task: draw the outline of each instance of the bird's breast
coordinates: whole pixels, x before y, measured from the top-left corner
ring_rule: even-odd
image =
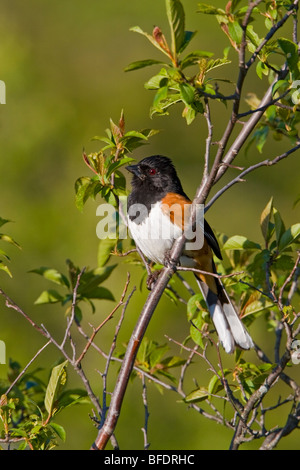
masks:
[[[146,206],[139,205],[131,205],[128,211],[128,225],[130,233],[136,244],[146,257],[155,262],[160,264],[164,264],[166,252],[171,249],[174,241],[176,239],[182,234],[182,229],[170,221],[170,216],[163,211],[161,201],[152,205],[149,211]]]

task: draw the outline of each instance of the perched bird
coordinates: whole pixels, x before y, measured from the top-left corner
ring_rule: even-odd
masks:
[[[132,191],[128,199],[128,225],[131,235],[137,246],[147,258],[156,263],[164,264],[175,239],[181,236],[185,225],[189,222],[190,212],[183,209],[191,208],[191,201],[183,190],[182,186],[174,166],[169,158],[158,155],[143,158],[138,164],[127,166],[127,170],[133,174],[132,183]],[[219,278],[206,274],[195,273],[196,279],[207,305],[220,340],[227,353],[232,353],[237,346],[243,349],[251,349],[254,345],[252,339],[242,323],[225,290]],[[216,273],[213,257],[213,252],[218,258],[222,259],[219,246],[215,236],[208,223],[204,220],[204,237],[202,247],[193,251],[184,249],[178,263],[184,267],[195,268],[210,273]]]

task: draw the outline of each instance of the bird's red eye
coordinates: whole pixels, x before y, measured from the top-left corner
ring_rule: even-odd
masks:
[[[151,175],[155,175],[156,173],[156,169],[152,168],[150,169],[149,170],[149,174]]]

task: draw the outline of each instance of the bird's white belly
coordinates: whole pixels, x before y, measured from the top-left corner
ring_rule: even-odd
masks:
[[[172,247],[174,240],[182,234],[181,228],[171,222],[169,216],[163,213],[161,209],[161,203],[159,202],[153,205],[147,217],[139,223],[134,222],[128,218],[128,225],[131,235],[139,249],[143,252],[144,255],[152,261],[160,264],[164,264],[166,254]]]

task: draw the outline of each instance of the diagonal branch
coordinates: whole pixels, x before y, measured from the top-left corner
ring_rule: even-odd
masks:
[[[250,173],[262,167],[267,166],[272,166],[278,163],[282,160],[286,158],[290,155],[297,151],[300,147],[300,141],[297,145],[280,155],[276,157],[272,160],[267,159],[256,164],[251,166],[243,171],[236,177],[233,179],[222,188],[212,197],[208,203],[205,208],[205,212],[209,210],[209,209],[216,201],[216,200],[230,188],[237,183],[245,181],[243,178]]]

